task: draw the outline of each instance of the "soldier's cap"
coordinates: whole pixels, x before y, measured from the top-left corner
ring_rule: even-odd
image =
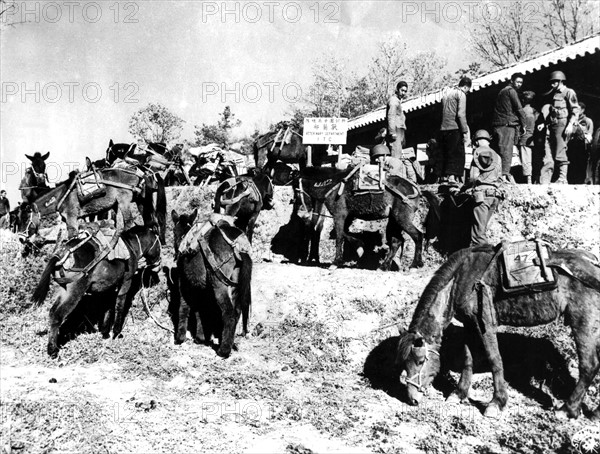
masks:
[[[487,149],[486,150],[482,150],[479,154],[477,159],[481,167],[486,168],[488,167],[492,164],[493,160],[493,154],[494,154],[493,150]]]

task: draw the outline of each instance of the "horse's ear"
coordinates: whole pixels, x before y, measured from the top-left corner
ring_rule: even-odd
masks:
[[[87,157],[85,158],[86,168],[89,170],[91,170],[92,166],[92,162],[89,157]]]
[[[398,329],[399,331],[399,335],[403,336],[404,335],[409,331],[404,327],[399,326]]]
[[[109,148],[113,146],[114,144],[112,139],[109,140],[109,144],[108,146]]]
[[[137,145],[136,143],[132,143],[129,148],[127,152],[126,151],[126,155],[130,155],[130,154],[135,152]]]
[[[29,155],[25,154],[26,158],[30,160],[31,162],[33,159],[33,157]]]
[[[50,152],[49,151],[41,157],[43,158],[41,159],[46,160],[49,156]]]
[[[193,224],[197,216],[198,212],[198,208],[195,208],[190,217],[190,224]]]
[[[179,215],[175,210],[172,210],[171,215],[174,224],[176,224],[179,220],[180,216]]]

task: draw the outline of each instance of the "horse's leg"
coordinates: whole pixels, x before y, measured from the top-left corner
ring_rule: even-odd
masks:
[[[89,285],[89,278],[84,277],[76,281],[68,284],[65,289],[61,289],[49,313],[49,330],[47,352],[52,358],[56,358],[59,350],[58,341],[58,336],[60,327],[66,319],[69,314],[73,311],[85,293]]]
[[[463,349],[464,358],[463,359],[463,365],[460,378],[457,389],[448,397],[447,402],[451,403],[456,402],[467,402],[472,380],[473,372],[473,359],[470,347],[466,342]]]
[[[399,227],[408,234],[415,244],[415,252],[412,264],[411,263],[410,268],[422,267],[423,265],[422,255],[423,243],[423,234],[413,223],[413,219],[416,207],[412,205],[406,204],[399,200],[395,200],[392,209],[392,213],[391,217],[395,217],[396,222]]]
[[[180,291],[179,305],[178,312],[178,323],[175,329],[175,337],[174,341],[176,345],[184,343],[186,339],[186,335],[188,324],[188,319],[190,312],[190,306],[187,301],[187,300]]]
[[[346,223],[347,219],[341,211],[342,210],[338,210],[334,215],[334,225],[336,233],[336,252],[334,260],[332,266],[335,267],[343,265],[343,254],[345,234]],[[333,212],[335,211],[329,210]]]
[[[256,221],[258,217],[260,210],[260,208],[258,211],[253,214],[249,217],[246,229],[246,234],[251,245],[252,243],[253,233]]]
[[[591,383],[597,374],[600,367],[600,339],[598,335],[597,323],[600,318],[600,311],[595,309],[596,317],[589,313],[573,314],[574,311],[569,314],[570,322],[577,350],[579,363],[579,379],[572,393],[564,404],[556,413],[557,417],[564,418],[569,417],[578,418],[582,401]],[[600,417],[600,405],[594,412],[594,417]],[[586,320],[587,316],[592,320]]]
[[[391,269],[392,262],[399,248],[401,248],[400,258],[402,257],[404,250],[404,239],[402,235],[402,230],[399,225],[395,222],[394,218],[390,217],[386,229],[386,240],[388,247],[388,252],[381,267],[382,270],[387,271]]]
[[[132,304],[133,300],[141,286],[141,273],[137,273],[131,278],[126,278],[120,288],[116,299],[115,320],[113,327],[113,338],[122,337],[121,334],[125,321]]]
[[[311,218],[310,227],[310,253],[308,257],[308,262],[313,261],[316,263],[320,263],[319,250],[320,242],[320,238],[323,226],[323,219],[320,211],[324,209],[322,205],[319,209],[319,215],[316,221]]]
[[[235,305],[235,299],[233,293],[235,289],[219,282],[214,289],[214,296],[221,310],[223,325],[219,348],[216,353],[223,358],[229,357],[234,346],[235,331],[238,319],[241,313],[241,308]]]
[[[474,328],[481,338],[488,361],[490,365],[493,378],[494,390],[493,398],[488,404],[484,413],[485,417],[493,417],[498,418],[500,413],[506,405],[508,400],[507,385],[504,376],[503,364],[499,349],[497,337],[497,326],[488,310],[484,308],[480,314],[482,327],[477,320],[469,321],[465,326],[469,325]],[[483,305],[489,304],[491,311],[495,310],[492,301],[484,301]]]

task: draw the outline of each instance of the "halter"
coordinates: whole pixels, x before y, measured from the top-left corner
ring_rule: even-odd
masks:
[[[39,222],[39,216],[40,218],[39,212],[33,211],[35,210],[30,210],[26,225],[23,231],[19,232],[18,236],[25,241],[29,238],[29,229],[33,224],[34,228],[36,224],[34,224],[33,219],[34,214],[38,214],[38,224]]]
[[[429,359],[429,354],[431,353],[437,355],[439,358],[440,356],[439,352],[434,349],[429,349],[426,342],[425,345],[425,358],[418,371],[412,377],[407,377],[405,381],[406,383],[415,386],[418,392],[423,392],[422,381],[422,371],[426,363]],[[411,355],[415,348],[413,345],[411,348]],[[416,377],[417,381],[414,381]]]

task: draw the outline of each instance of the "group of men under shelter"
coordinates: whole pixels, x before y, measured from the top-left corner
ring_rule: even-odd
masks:
[[[496,96],[490,132],[484,129],[477,130],[472,136],[467,121],[467,96],[472,86],[472,80],[466,76],[462,77],[457,85],[445,90],[442,100],[442,120],[436,136],[427,143],[428,164],[424,170],[418,164],[413,148],[406,148],[406,120],[401,101],[407,96],[408,84],[404,81],[398,82],[395,92],[389,99],[386,111],[387,143],[391,157],[397,162],[395,169],[396,173],[414,182],[419,178],[426,183],[439,183],[445,190],[439,192],[452,197],[463,195],[469,199],[472,209],[470,246],[486,243],[487,224],[500,203],[506,196],[506,186],[516,182],[511,172],[516,161],[520,164],[523,182],[529,183],[549,184],[553,182],[560,184],[585,183],[593,132],[593,121],[585,116],[585,105],[578,101],[575,91],[566,85],[566,75],[561,71],[553,71],[550,77],[550,90],[538,97],[533,91],[522,91],[525,76],[520,73],[513,74],[510,81]],[[539,112],[534,106],[541,106]],[[375,147],[378,152],[383,148]]]

